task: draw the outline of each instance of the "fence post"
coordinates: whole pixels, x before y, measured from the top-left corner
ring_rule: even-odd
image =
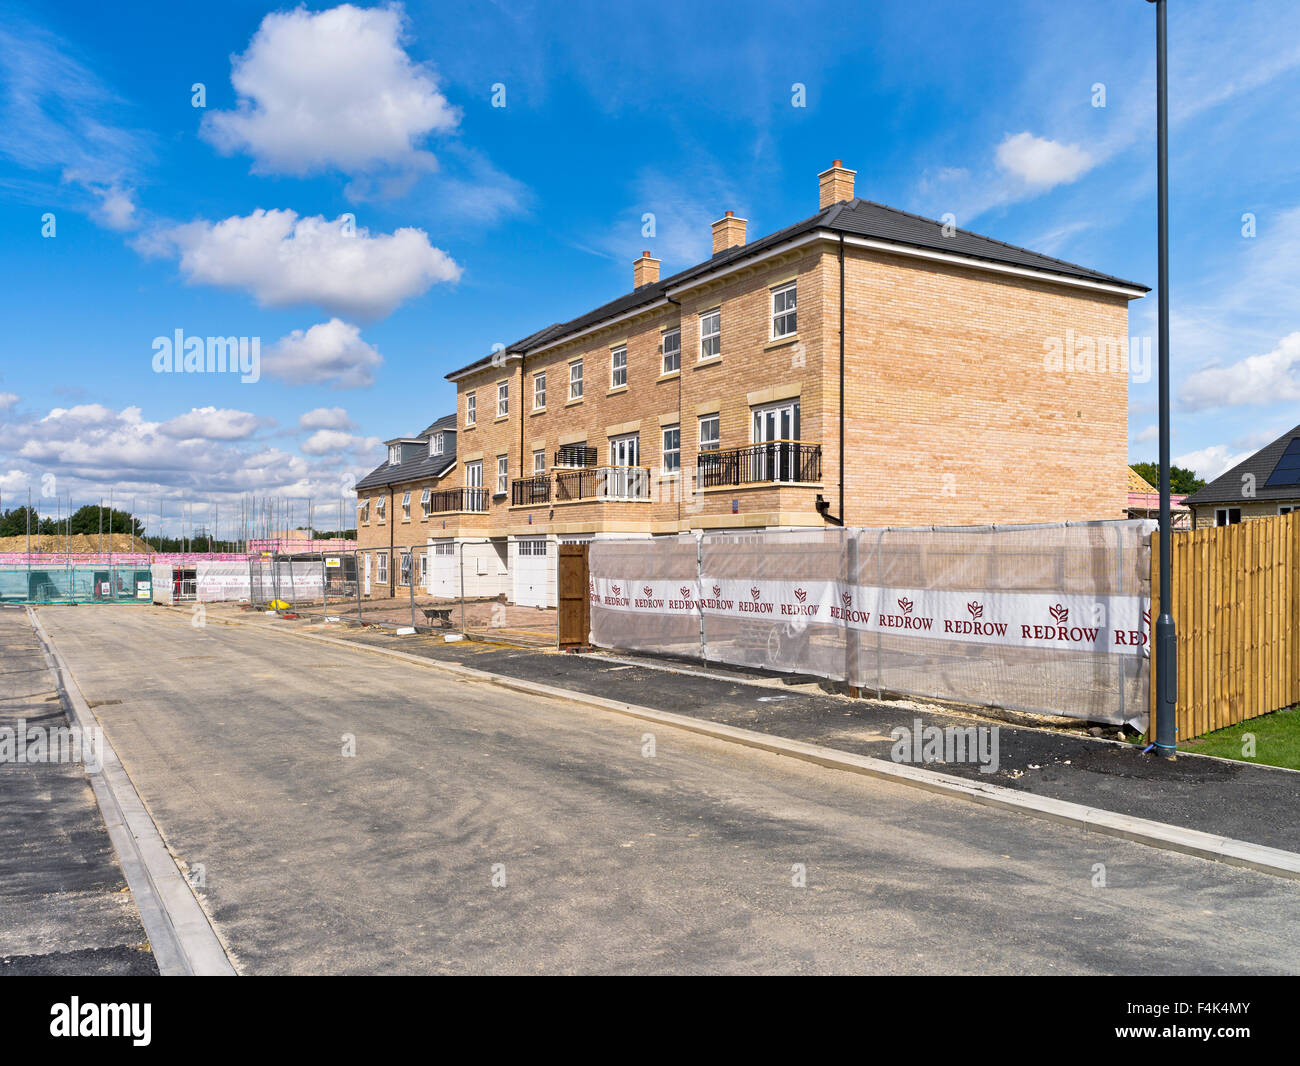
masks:
[[[860,635],[858,629],[846,617],[845,622],[846,680],[851,698],[860,696],[859,658],[860,652]],[[856,530],[840,528],[841,535],[847,539],[846,550],[844,554],[846,572],[843,583],[845,587],[856,586],[859,566],[859,544]]]
[[[1158,652],[1158,643],[1154,638],[1154,627],[1155,619],[1152,617],[1148,630],[1150,639],[1149,678],[1149,717],[1147,740],[1152,741],[1156,735],[1156,724],[1158,709],[1157,687],[1155,683]],[[1151,597],[1149,610],[1153,615],[1159,602],[1161,568],[1159,562],[1160,539],[1156,533],[1149,534],[1151,571],[1150,577]]]
[[[354,565],[354,571],[357,605],[357,615],[359,624],[363,623],[362,602],[362,593],[361,552],[357,549],[353,549]]]

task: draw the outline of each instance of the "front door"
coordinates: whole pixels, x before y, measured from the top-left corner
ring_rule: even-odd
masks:
[[[792,481],[797,479],[796,456],[800,430],[800,402],[796,400],[755,410],[753,416],[753,440],[752,479],[756,481]]]

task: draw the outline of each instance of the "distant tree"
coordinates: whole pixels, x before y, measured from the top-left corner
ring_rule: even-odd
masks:
[[[1194,471],[1175,465],[1170,466],[1170,494],[1188,495],[1205,486],[1206,482],[1197,476]],[[1159,489],[1159,462],[1140,462],[1131,464],[1132,468],[1149,483]]]

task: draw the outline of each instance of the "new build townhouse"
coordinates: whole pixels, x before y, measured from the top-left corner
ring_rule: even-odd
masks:
[[[447,375],[457,389],[456,413],[439,432],[455,437],[452,461],[429,482],[428,513],[392,516],[393,500],[423,500],[422,483],[398,470],[411,456],[431,456],[429,435],[389,442],[390,460],[358,484],[360,547],[387,556],[371,570],[375,594],[386,594],[412,575],[423,586],[457,595],[467,572],[477,594],[503,593],[518,604],[554,605],[556,543],[597,538],[672,535],[683,531],[1042,522],[1118,517],[1127,505],[1128,304],[1148,287],[855,197],[855,172],[836,161],[818,176],[818,213],[767,236],[749,241],[746,221],[728,211],[712,225],[712,257],[665,278],[648,250],[634,261],[631,290],[595,310],[543,329]],[[381,530],[374,510],[386,484],[391,488]],[[402,563],[401,546],[419,550]]]

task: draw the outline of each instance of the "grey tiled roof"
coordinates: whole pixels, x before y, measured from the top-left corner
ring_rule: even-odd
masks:
[[[1243,497],[1244,475],[1253,475],[1255,500],[1287,502],[1300,499],[1300,488],[1294,485],[1268,487],[1266,484],[1278,461],[1292,440],[1300,438],[1300,424],[1183,500],[1185,505],[1238,504],[1249,502],[1253,497]]]
[[[437,456],[429,456],[426,451],[418,458],[406,461],[394,467],[386,461],[357,482],[355,488],[358,492],[379,487],[418,481],[435,479],[456,463],[456,414],[442,416],[417,436],[424,441],[434,432],[446,432],[444,453]]]
[[[1053,274],[1064,277],[1126,287],[1145,292],[1149,287],[961,229],[945,237],[942,223],[870,201],[856,199],[839,202],[798,223],[745,244],[723,250],[704,261],[668,277],[639,287],[567,322],[552,324],[506,347],[508,353],[524,354],[560,338],[661,299],[667,292],[715,269],[754,255],[792,239],[820,229],[904,246],[935,251]],[[451,377],[490,365],[492,356],[486,356],[447,375]]]

